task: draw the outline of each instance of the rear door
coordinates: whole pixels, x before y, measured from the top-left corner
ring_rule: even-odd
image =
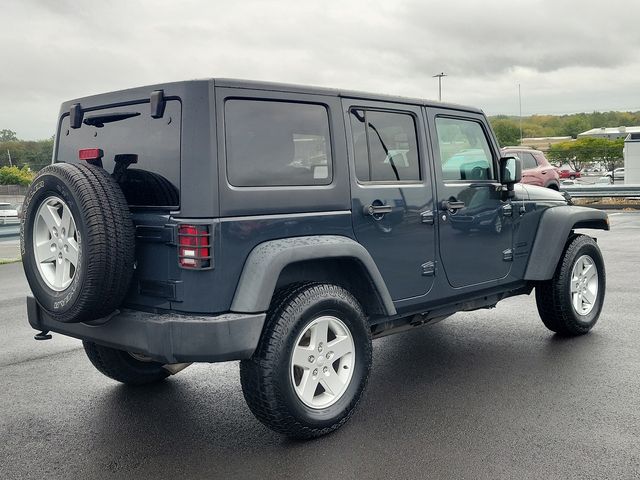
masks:
[[[162,118],[155,118],[150,115],[149,100],[128,101],[116,106],[108,105],[91,107],[84,109],[82,122],[76,129],[71,125],[69,114],[64,114],[60,121],[55,159],[60,162],[78,163],[78,150],[95,147],[103,151],[102,164],[104,169],[113,176],[120,186],[131,210],[136,229],[136,259],[134,277],[126,303],[162,308],[170,308],[170,301],[180,299],[179,276],[175,246],[170,245],[170,212],[179,210],[180,204],[181,131],[182,109],[180,100],[170,99],[166,103]]]
[[[432,192],[430,171],[426,157],[426,138],[420,107],[350,99],[343,99],[343,108],[347,129],[352,189],[352,219],[356,238],[371,254],[386,283],[393,301],[424,295],[433,285],[435,264],[435,241]]]
[[[457,288],[480,284],[504,278],[509,272],[512,264],[512,208],[510,202],[506,201],[497,175],[499,155],[499,149],[492,137],[484,116],[478,114],[429,108],[427,112],[431,135],[433,139],[435,172],[437,181],[438,219],[440,250],[445,272],[450,285]]]

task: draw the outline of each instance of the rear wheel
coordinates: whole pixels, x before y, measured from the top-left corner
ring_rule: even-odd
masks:
[[[560,261],[553,278],[536,286],[536,302],[541,319],[547,328],[561,335],[572,336],[585,334],[589,332],[597,322],[603,306],[604,301],[606,277],[603,258],[596,242],[590,237],[583,235],[576,235],[569,241]]]
[[[141,354],[131,353],[96,344],[88,341],[83,341],[83,346],[89,359],[96,369],[106,376],[122,383],[132,385],[140,385],[154,383],[164,380],[170,373],[165,369],[161,363],[155,362]]]
[[[240,373],[243,392],[249,407],[256,417],[271,429],[292,437],[309,438],[327,434],[339,428],[350,418],[366,386],[371,364],[371,335],[365,316],[357,300],[344,288],[327,284],[302,284],[278,292],[271,307],[260,343],[253,357],[240,363]]]

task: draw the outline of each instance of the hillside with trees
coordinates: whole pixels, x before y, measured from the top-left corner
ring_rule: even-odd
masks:
[[[533,115],[522,118],[522,134],[524,138],[536,137],[569,136],[576,138],[578,134],[593,128],[628,126],[640,126],[640,111],[634,112],[613,112],[604,112],[582,113],[564,115]],[[519,118],[515,116],[498,115],[490,117],[490,121],[499,140],[501,146],[518,145],[520,137],[520,123]]]

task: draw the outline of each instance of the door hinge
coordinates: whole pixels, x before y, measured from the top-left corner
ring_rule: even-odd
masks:
[[[506,216],[511,217],[513,212],[513,208],[511,203],[506,203],[502,208],[503,212],[503,216]]]
[[[435,273],[435,262],[433,261],[429,261],[421,265],[422,273],[423,276],[433,276]]]
[[[503,260],[506,261],[513,261],[513,249],[510,248],[503,251]]]
[[[434,223],[434,212],[430,210],[431,211],[426,211],[421,213],[421,222],[425,224],[433,225]]]

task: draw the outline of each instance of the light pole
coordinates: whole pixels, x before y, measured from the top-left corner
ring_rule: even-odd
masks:
[[[522,85],[518,84],[519,108],[519,120],[520,140],[520,145],[522,145],[523,136],[522,129],[522,109],[521,90],[521,86]]]
[[[442,99],[441,93],[442,91],[441,84],[442,86],[442,77],[448,76],[443,72],[440,73],[435,75],[434,74],[433,78],[438,78],[438,91],[439,95],[438,98],[440,102]]]

